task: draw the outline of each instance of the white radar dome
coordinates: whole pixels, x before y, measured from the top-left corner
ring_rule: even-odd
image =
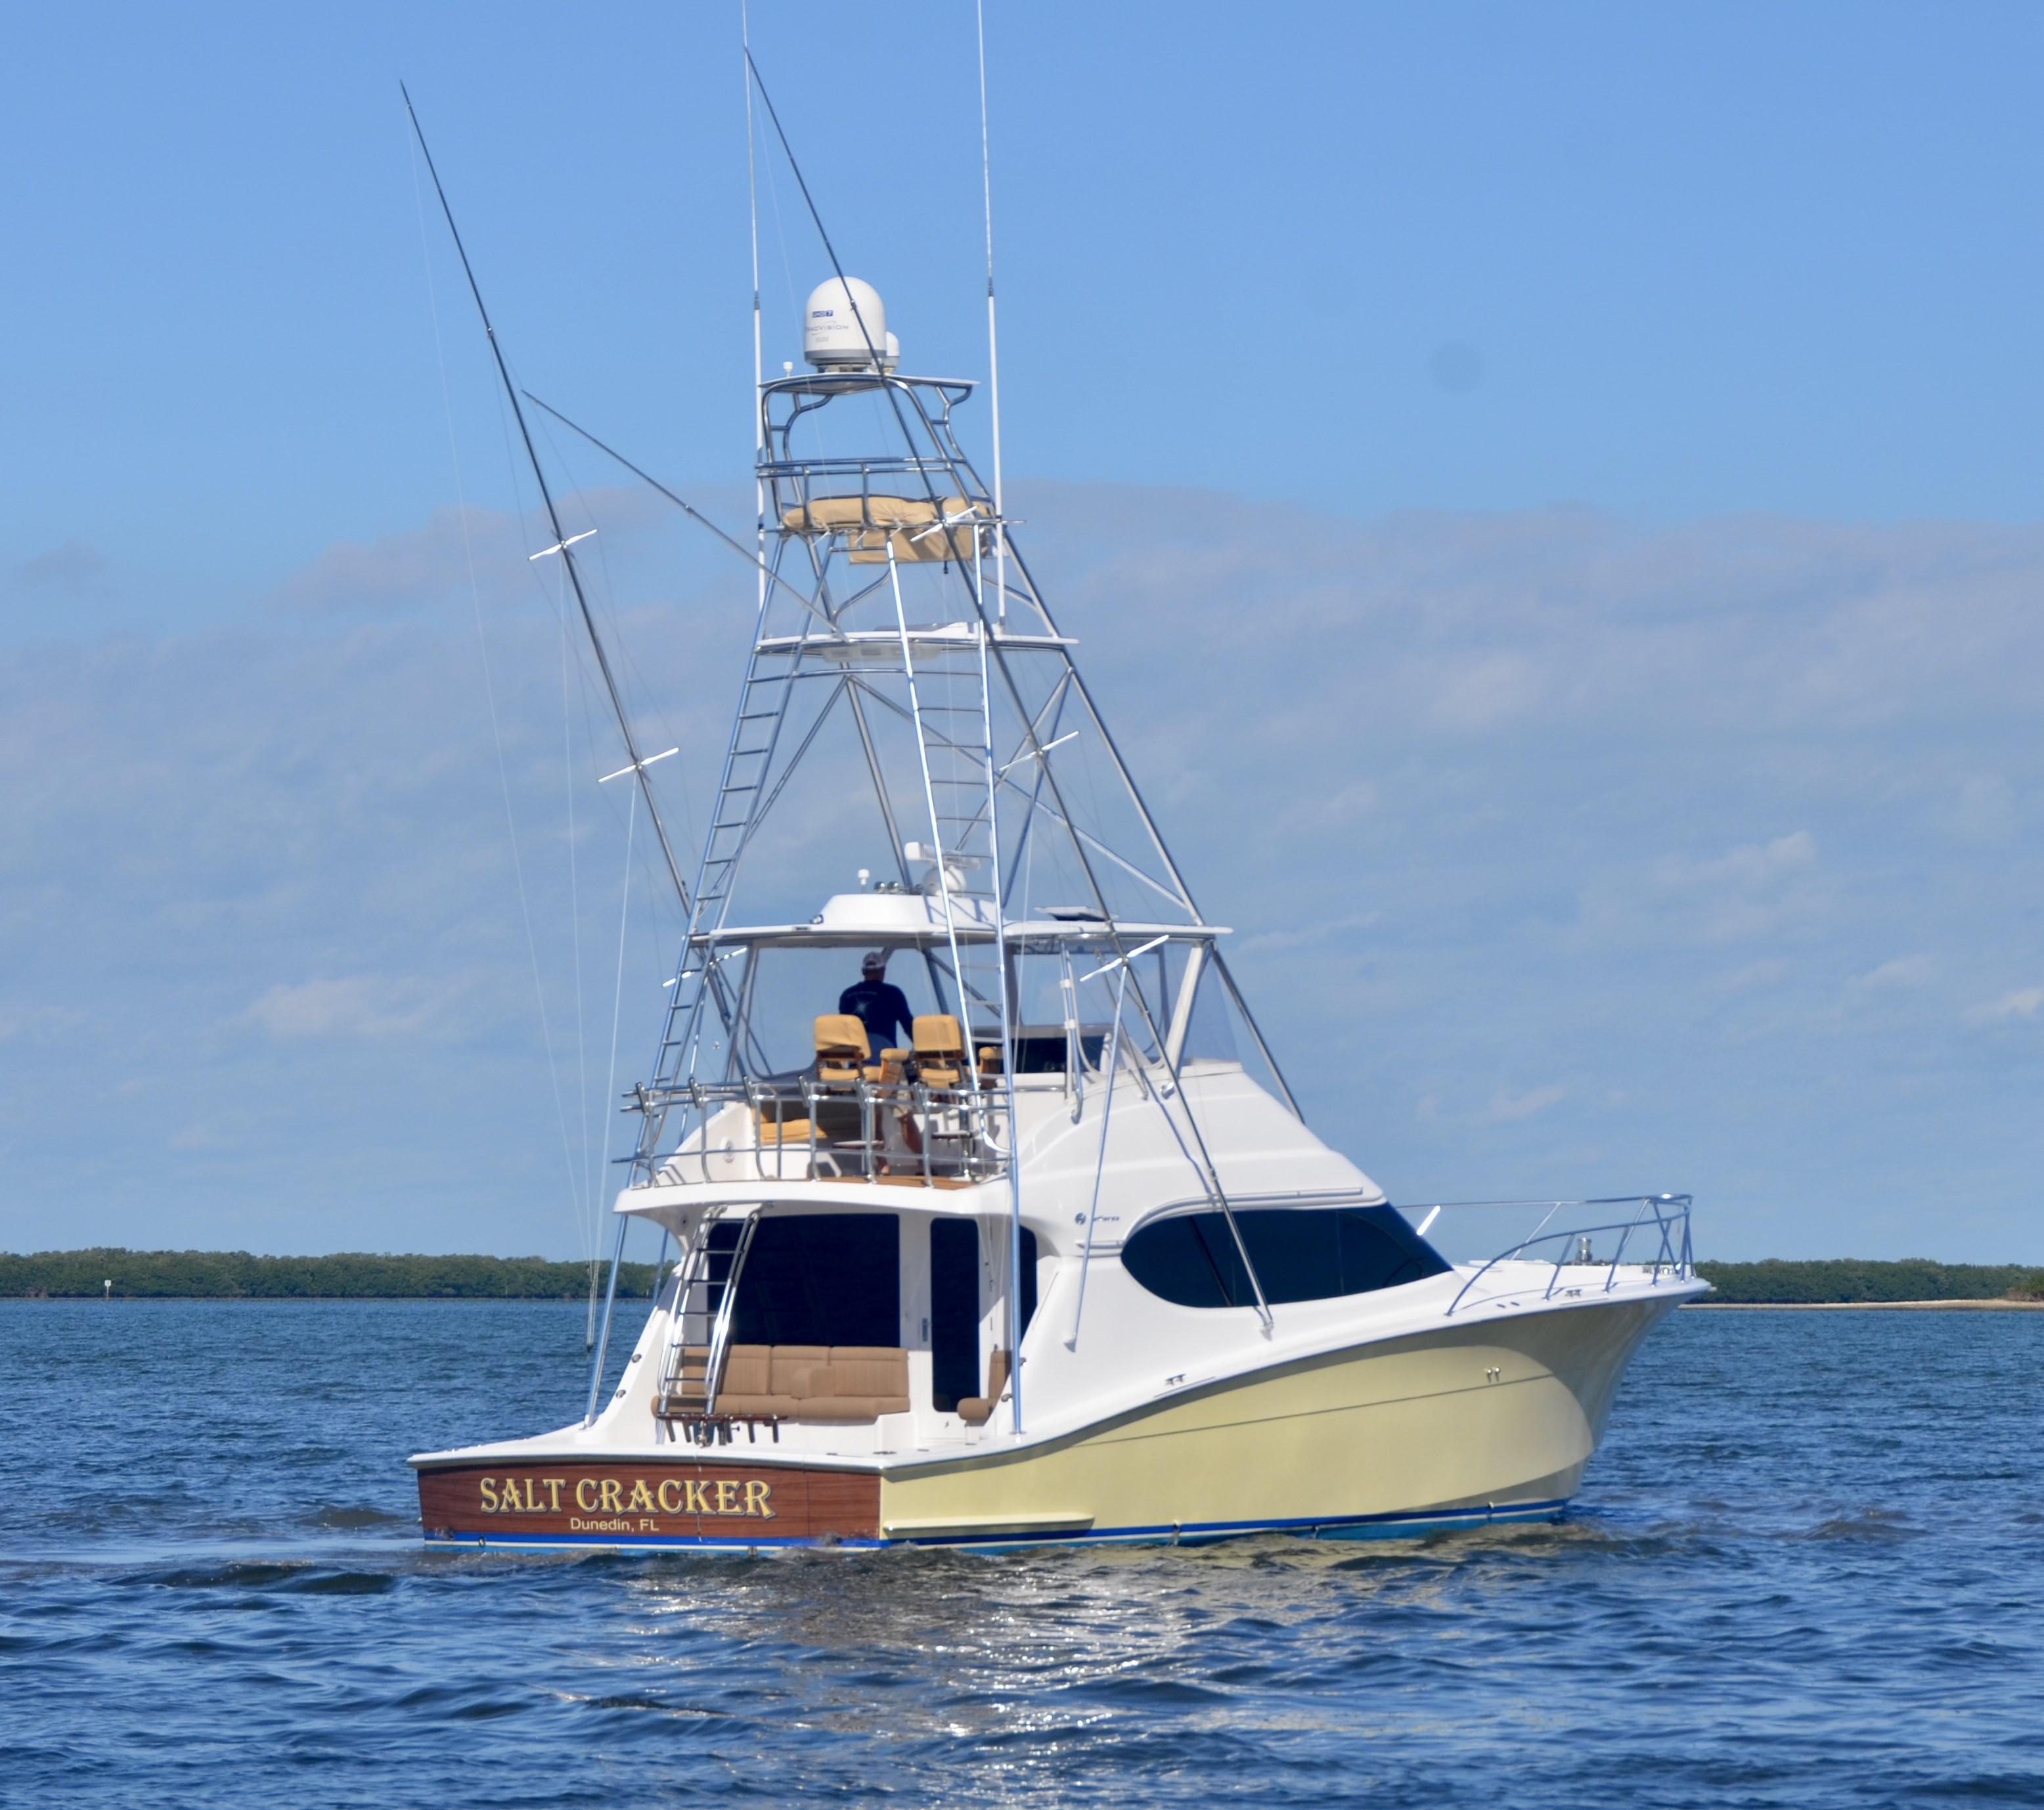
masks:
[[[859,279],[832,279],[818,286],[809,296],[805,312],[804,351],[806,360],[819,370],[872,369],[877,362],[882,370],[892,371],[898,360],[898,341],[887,332],[885,306],[876,290]]]

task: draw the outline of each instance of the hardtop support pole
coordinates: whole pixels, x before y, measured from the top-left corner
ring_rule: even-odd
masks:
[[[630,1222],[628,1217],[620,1214],[597,1349],[591,1376],[584,1426],[592,1424],[596,1417],[605,1367],[626,1233]],[[659,1280],[657,1267],[654,1283],[655,1296],[657,1300]]]

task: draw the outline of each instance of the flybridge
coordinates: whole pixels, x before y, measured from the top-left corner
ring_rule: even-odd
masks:
[[[901,953],[933,1014],[964,1025],[957,1090],[969,1115],[1003,1106],[1017,1022],[1120,1019],[1158,1060],[1174,1060],[1172,1026],[1203,986],[1268,1065],[1268,1053],[1145,803],[1074,662],[1075,640],[1060,631],[993,493],[962,445],[954,412],[972,385],[898,373],[884,304],[870,284],[842,276],[818,287],[805,316],[805,352],[816,370],[760,383],[758,474],[761,491],[758,622],[690,896],[690,915],[655,1069],[634,1099],[644,1118],[636,1173],[650,1184],[701,1123],[667,1123],[677,1106],[708,1103],[700,1089],[765,1080],[782,1071],[763,1014],[789,1008],[759,981],[770,957],[869,945]],[[738,911],[748,872],[802,857],[782,825],[805,822],[805,795],[843,817],[847,793],[867,793],[876,854],[894,866],[872,889],[832,895],[807,923],[763,922]],[[1096,972],[1139,947],[1157,959],[1122,984],[1111,1007]],[[820,983],[808,1003],[820,1023],[830,992]]]

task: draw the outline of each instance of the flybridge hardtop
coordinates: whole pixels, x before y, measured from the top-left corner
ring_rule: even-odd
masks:
[[[617,1223],[658,1226],[663,1251],[654,1309],[607,1394],[608,1304],[584,1419],[548,1435],[415,1458],[428,1537],[472,1544],[631,1546],[1201,1538],[1274,1528],[1345,1536],[1553,1515],[1576,1488],[1631,1350],[1666,1311],[1696,1293],[1685,1196],[1553,1204],[1531,1238],[1485,1264],[1451,1264],[1366,1174],[1312,1131],[1225,959],[1229,931],[1202,916],[1016,541],[1001,495],[967,458],[955,421],[973,386],[906,373],[878,294],[840,272],[809,299],[805,372],[759,382],[753,634],[703,843],[677,884],[688,913],[653,1065],[629,1099],[639,1126]]]

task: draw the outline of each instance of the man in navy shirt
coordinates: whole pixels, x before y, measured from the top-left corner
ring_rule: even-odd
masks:
[[[878,949],[866,953],[862,961],[862,980],[843,991],[839,1004],[840,1013],[859,1016],[866,1028],[873,1059],[876,1061],[883,1047],[909,1047],[912,1035],[912,1019],[906,997],[901,989],[885,980],[886,956]],[[897,1026],[901,1033],[897,1044],[894,1034]]]

